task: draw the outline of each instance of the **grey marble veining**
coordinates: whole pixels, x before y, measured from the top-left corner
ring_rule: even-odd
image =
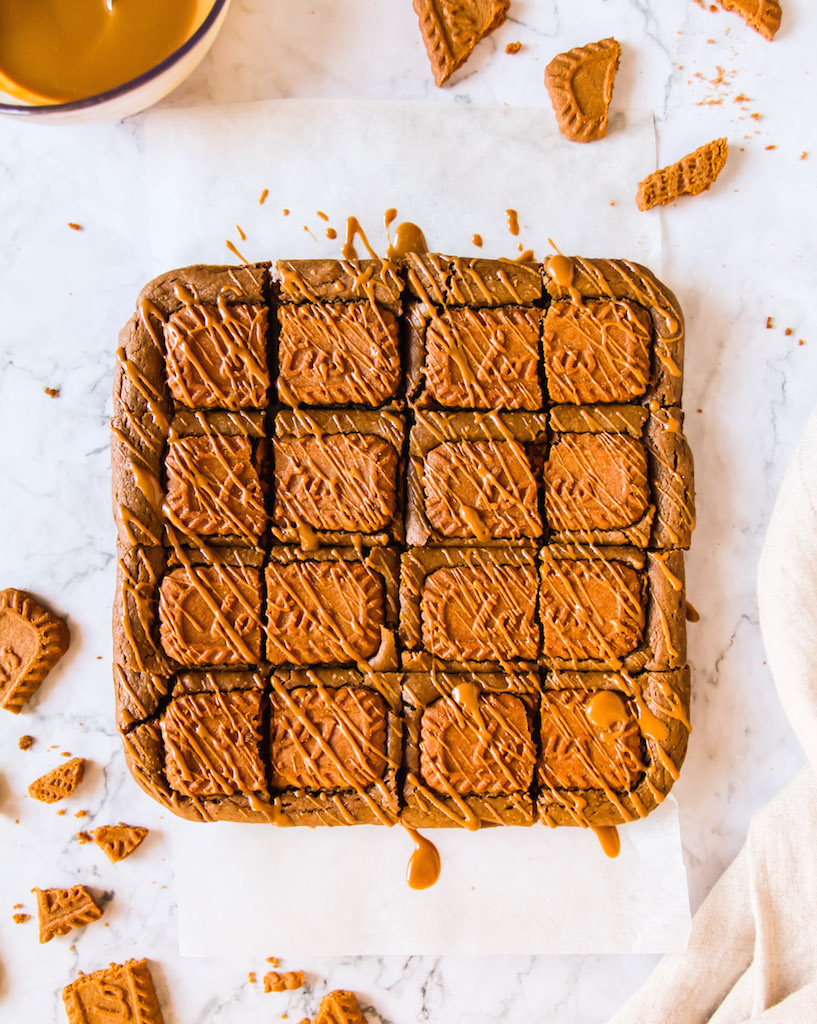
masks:
[[[136,788],[126,773],[113,723],[109,631],[114,552],[109,496],[107,422],[114,339],[149,271],[141,117],[117,124],[54,129],[0,122],[0,584],[32,589],[70,617],[73,647],[21,716],[0,715],[0,910],[0,1020],[64,1021],[59,989],[75,974],[127,956],[150,956],[170,1024],[223,1024],[313,1013],[324,990],[346,986],[360,992],[370,1021],[484,1024],[499,1020],[592,1024],[605,1020],[652,969],[654,957],[378,958],[281,962],[309,973],[304,992],[264,996],[247,972],[264,973],[263,960],[185,961],[177,957],[167,815]],[[282,0],[236,0],[223,34],[196,74],[164,103],[182,105],[291,96],[396,99],[547,106],[543,68],[556,51],[615,33],[625,49],[612,109],[653,109],[663,163],[720,134],[729,136],[731,157],[715,190],[660,214],[665,232],[665,278],[679,296],[687,316],[687,430],[696,456],[699,522],[688,564],[688,592],[702,619],[690,632],[695,731],[678,786],[693,907],[740,848],[749,818],[797,769],[804,759],[776,700],[758,633],[754,588],[756,560],[777,484],[814,399],[817,374],[815,190],[817,80],[806,53],[817,28],[817,12],[807,0],[786,0],[784,27],[771,45],[726,12],[712,13],[687,0],[514,0],[510,21],[484,44],[444,91],[434,89],[409,0],[324,0],[295,4]],[[81,882],[110,897],[101,922],[39,948],[35,923],[12,925],[12,904],[35,910],[30,888]],[[24,795],[28,782],[60,760],[62,750],[89,758],[87,778],[65,808],[35,804]],[[121,820],[147,825],[152,833],[131,860],[111,866],[96,847],[75,842],[76,830]],[[16,747],[23,732],[38,740],[26,753]],[[521,40],[521,54],[504,55],[507,41]],[[59,399],[43,394],[44,387],[61,387]]]

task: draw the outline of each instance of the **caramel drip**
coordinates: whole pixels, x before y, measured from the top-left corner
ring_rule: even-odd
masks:
[[[624,656],[635,650],[642,640],[645,621],[643,585],[635,570],[622,562],[604,558],[602,549],[592,548],[593,559],[564,559],[548,558],[542,568],[542,585],[540,605],[544,636],[544,650],[548,657],[568,660],[576,667],[584,660],[604,659],[611,668],[620,668]]]
[[[680,723],[687,731],[691,731],[691,724],[686,710],[680,696],[671,685],[672,674],[656,673],[650,676],[651,683],[659,692],[654,701],[664,715]],[[634,690],[639,685],[628,676],[624,676],[625,680]],[[660,741],[660,737],[652,736],[656,741]]]
[[[514,209],[506,209],[507,224],[509,233],[513,236],[518,236],[520,231],[518,219],[518,212]]]
[[[117,507],[118,519],[130,544],[134,545],[143,544],[154,546],[159,546],[162,542],[160,537],[153,531],[133,512],[120,503]]]
[[[495,661],[510,668],[509,662],[514,658],[536,659],[540,645],[535,617],[537,580],[534,566],[468,565],[438,569],[427,577],[423,585],[420,607],[424,647],[439,657],[452,660]]]
[[[677,664],[680,653],[673,643],[673,636],[672,631],[664,610],[659,603],[655,603],[659,616],[666,649],[669,658]]]
[[[262,737],[260,708],[261,694],[257,691],[237,691],[226,693],[217,690],[209,693],[181,696],[172,701],[162,718],[161,729],[165,747],[165,771],[170,785],[185,796],[228,796],[237,793],[266,792],[266,784],[259,749]]]
[[[429,393],[443,405],[476,408],[539,409],[543,401],[538,376],[539,312],[522,308],[505,311],[466,308],[444,311],[433,316],[426,333],[426,376]]]
[[[406,880],[409,887],[415,890],[421,890],[433,886],[439,878],[441,867],[439,852],[432,842],[423,836],[417,830],[407,826],[403,826],[410,836],[414,844],[414,850],[408,862]]]
[[[412,222],[402,222],[397,227],[394,240],[388,247],[387,252],[388,260],[401,260],[410,253],[425,254],[429,251],[422,229]]]
[[[398,765],[387,753],[385,718],[381,731],[381,742],[376,742],[358,722],[356,718],[365,726],[370,724],[376,695],[364,688],[342,687],[336,691],[323,685],[315,674],[309,672],[308,677],[312,686],[289,691],[273,675],[273,716],[279,708],[286,714],[282,726],[288,741],[297,750],[299,786],[321,792],[337,788],[353,790],[366,804],[377,820],[385,824],[394,823],[394,812],[382,804],[382,777],[385,770],[396,771]],[[319,707],[331,715],[332,729],[328,731],[310,717],[310,710]],[[333,744],[335,728],[342,740],[346,757],[340,756]],[[307,735],[318,753],[314,757],[301,739]],[[351,703],[355,716],[346,707],[347,702]],[[275,758],[275,737],[272,751]]]
[[[519,255],[512,261],[515,263],[520,264],[532,262],[535,258],[535,253],[533,249],[527,248],[523,248],[520,243],[519,250]]]
[[[526,454],[522,445],[512,440],[503,441],[445,442],[433,449],[426,458],[424,481],[427,515],[434,528],[445,536],[474,537],[483,542],[490,539],[527,537],[534,538],[541,535],[542,525],[536,501],[536,483]]]
[[[312,304],[282,307],[278,313],[281,327],[279,342],[279,396],[284,398],[283,387],[295,403],[316,404],[338,403],[345,404],[358,402],[373,406],[379,405],[393,395],[399,383],[400,373],[397,323],[392,313],[373,302],[355,302],[338,305]]]
[[[451,262],[453,270],[449,284],[449,288],[456,303],[470,304],[470,296],[464,292],[462,286],[466,285],[477,294],[481,294],[483,301],[490,306],[496,305],[496,300],[477,267],[473,266],[472,262],[462,257],[453,257]],[[524,300],[508,274],[503,268],[497,271],[497,278],[506,289],[514,303],[523,304]],[[514,266],[513,261],[500,260],[499,263]]]
[[[269,194],[269,188],[264,188],[261,193],[259,199],[259,205],[263,205],[265,202]]]
[[[695,511],[691,496],[683,482],[678,479],[677,467],[671,454],[668,459],[661,456],[659,452],[653,449],[651,455],[655,462],[664,468],[665,474],[654,474],[653,486],[659,500],[656,501],[657,513],[656,519],[662,526],[672,544],[681,545],[685,536],[694,529],[696,518]],[[677,520],[678,528],[672,525]]]
[[[635,524],[649,508],[647,462],[643,446],[628,434],[598,433],[563,434],[553,445],[545,467],[545,505],[548,522],[555,530],[600,529],[624,528]],[[599,462],[599,452],[606,457],[613,476],[613,485]],[[575,471],[564,465],[565,456],[575,463]]]
[[[164,411],[162,395],[132,361],[128,359],[124,348],[120,347],[115,354],[118,364],[146,403],[157,432],[160,434],[167,431],[169,424]],[[150,435],[146,432],[141,435],[152,452],[157,452],[161,446],[160,442],[155,438],[148,444],[147,439]],[[144,417],[140,417],[139,421],[130,420],[136,425],[144,423]]]
[[[370,258],[377,259],[377,255],[369,243],[365,233],[356,217],[352,216],[346,218],[346,238],[342,248],[342,253],[345,260],[358,260],[358,255],[355,246],[355,237],[359,238]]]
[[[700,614],[688,600],[685,604],[685,617],[688,622],[692,623],[696,623],[700,621]]]
[[[592,695],[586,703],[586,712],[588,720],[604,732],[609,732],[617,724],[626,722],[627,714],[627,709],[623,699],[619,693],[611,690],[600,690]]]
[[[617,858],[620,852],[620,836],[615,826],[591,826],[598,839],[605,854],[611,858]]]
[[[683,588],[683,581],[668,569],[667,562],[670,556],[671,552],[653,552],[651,556],[654,561],[658,564],[673,590],[680,592]]]
[[[389,238],[389,230],[390,226],[396,218],[398,213],[397,208],[388,208],[384,214],[384,224],[387,236],[387,241]]]
[[[316,213],[318,217],[328,223],[329,217],[325,212],[318,210]]]
[[[155,709],[155,702],[166,696],[169,689],[169,680],[164,676],[152,674],[148,674],[150,703],[146,704],[141,698],[135,689],[130,685],[126,671],[120,664],[114,664],[113,669],[116,688],[127,695],[128,702],[141,718],[147,718]]]
[[[583,298],[579,290],[574,283],[575,269],[573,260],[558,252],[547,260],[545,266],[546,271],[554,280],[557,285],[567,291],[573,303],[577,305],[583,305]],[[553,242],[549,239],[550,244],[555,248]]]
[[[273,519],[279,525],[300,523],[316,529],[341,530],[348,532],[374,533],[387,527],[394,516],[396,504],[397,454],[382,437],[366,434],[329,434],[319,437],[274,440],[274,455],[277,492]]]
[[[237,248],[233,242],[229,240],[225,240],[225,246],[245,265],[249,265],[250,263],[241,253]]]
[[[472,236],[472,244],[476,247],[481,248],[483,245],[483,239],[481,235],[475,232]]]
[[[236,225],[236,229],[238,233],[241,240],[245,241],[247,237],[240,225]]]

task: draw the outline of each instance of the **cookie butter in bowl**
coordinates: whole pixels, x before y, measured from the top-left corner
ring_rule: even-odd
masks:
[[[230,0],[25,0],[0,0],[0,113],[47,123],[115,119],[131,115],[157,102],[178,85],[193,71],[214,42],[226,15]]]

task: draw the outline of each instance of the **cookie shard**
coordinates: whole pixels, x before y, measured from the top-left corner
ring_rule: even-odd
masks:
[[[48,803],[54,803],[72,795],[83,779],[85,762],[84,758],[73,758],[37,779],[29,785],[28,790],[29,796],[41,802]]]
[[[70,888],[35,889],[37,899],[40,943],[46,943],[56,936],[62,936],[75,929],[97,920],[101,917],[103,912],[84,885],[77,885]]]
[[[681,196],[693,196],[709,189],[722,171],[728,157],[728,142],[726,138],[718,138],[700,147],[677,162],[654,172],[642,180],[639,184],[637,195],[637,207],[644,212],[658,205],[666,205],[673,202]]]
[[[48,611],[27,592],[8,588],[0,591],[0,707],[17,715],[23,706],[34,694],[46,676],[68,649],[70,637],[66,623]]]
[[[768,40],[771,41],[780,27],[782,18],[782,9],[777,0],[718,0],[725,10],[739,14],[748,25]]]
[[[92,839],[103,851],[112,863],[116,863],[130,856],[142,842],[147,835],[149,830],[143,827],[127,825],[121,822],[117,825],[103,826],[98,827],[91,832]]]
[[[465,63],[479,41],[489,34],[505,21],[511,0],[413,0],[413,5],[419,19],[420,28],[431,65],[436,85],[440,87]]]
[[[545,72],[545,82],[561,133],[571,141],[586,143],[605,137],[607,132],[609,106],[612,96],[615,77],[620,62],[621,45],[611,37],[557,55],[548,65]]]
[[[163,1017],[146,959],[138,960],[128,960],[124,965],[112,964],[103,970],[81,975],[63,989],[63,997],[69,1024],[105,1024],[112,1020],[127,1021],[131,1024],[163,1024]]]
[[[346,990],[334,990],[322,998],[318,1012],[312,1020],[312,1024],[366,1024],[366,1020],[361,1010],[355,994]]]

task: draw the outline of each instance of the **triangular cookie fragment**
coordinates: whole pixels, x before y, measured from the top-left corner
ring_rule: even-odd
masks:
[[[72,795],[82,780],[84,772],[85,760],[81,758],[73,758],[37,779],[29,785],[28,792],[29,796],[41,802],[52,803]]]
[[[724,137],[712,141],[682,158],[679,162],[654,172],[640,182],[637,197],[637,205],[640,210],[647,210],[657,205],[665,205],[684,195],[696,195],[708,189],[718,176],[725,165],[728,153],[728,143]]]
[[[136,826],[130,826],[121,822],[117,825],[101,826],[91,832],[94,841],[105,853],[111,862],[115,863],[128,857],[141,843],[148,833],[148,829]]]
[[[108,968],[80,976],[62,990],[69,1024],[112,1024],[116,1022],[131,1024],[163,1024],[163,1018],[146,960],[129,960],[123,965],[111,964]]]
[[[620,44],[611,37],[557,55],[546,67],[545,82],[556,115],[558,126],[562,134],[571,141],[590,142],[606,136],[608,111],[621,54]]]
[[[0,707],[17,714],[38,688],[47,674],[68,649],[69,633],[66,624],[43,607],[28,593],[10,588],[0,591]]]
[[[67,889],[52,888],[44,890],[36,889],[39,925],[39,943],[49,942],[54,936],[64,936],[71,930],[85,925],[99,919],[103,914],[84,885],[77,885]]]
[[[725,10],[739,14],[749,26],[769,40],[773,38],[781,25],[782,12],[780,4],[775,0],[718,0]]]
[[[477,43],[504,22],[511,0],[412,0],[418,19],[437,87],[441,85],[467,60]]]
[[[354,993],[343,990],[336,990],[327,994],[322,1000],[317,1015],[312,1019],[312,1024],[367,1024]]]

